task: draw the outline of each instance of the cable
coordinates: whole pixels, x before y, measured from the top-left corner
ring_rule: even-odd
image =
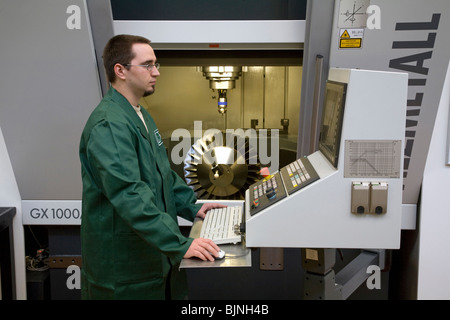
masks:
[[[49,269],[48,262],[47,257],[48,259],[48,253],[46,249],[39,249],[38,251],[37,249],[36,257],[34,257],[26,256],[26,266],[27,270],[32,271],[37,271],[41,272],[46,270]]]

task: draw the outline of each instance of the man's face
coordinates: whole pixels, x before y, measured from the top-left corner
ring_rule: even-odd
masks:
[[[150,71],[144,66],[140,66],[138,65],[156,64],[156,57],[154,52],[150,45],[146,44],[137,43],[132,45],[132,50],[135,54],[135,58],[130,62],[131,65],[127,73],[127,81],[130,88],[132,90],[139,96],[143,96],[144,97],[153,94],[155,90],[156,79],[160,74],[157,68],[153,67]]]

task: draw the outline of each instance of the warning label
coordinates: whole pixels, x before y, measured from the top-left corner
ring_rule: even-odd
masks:
[[[352,29],[348,28],[346,29],[340,29],[339,47],[340,49],[355,48],[361,48],[362,46],[362,42],[364,35],[364,29],[360,28],[356,29]]]
[[[340,42],[339,47],[342,48],[361,48],[362,39],[340,39]]]
[[[347,30],[344,30],[344,31],[341,36],[341,38],[350,38],[350,36]]]

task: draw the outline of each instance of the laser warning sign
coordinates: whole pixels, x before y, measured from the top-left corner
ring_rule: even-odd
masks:
[[[346,29],[340,29],[339,47],[340,49],[357,48],[361,48],[362,46],[362,42],[364,35],[364,29],[362,28],[348,28]]]

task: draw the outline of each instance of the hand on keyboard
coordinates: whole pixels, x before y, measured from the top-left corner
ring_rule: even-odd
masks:
[[[214,208],[218,208],[222,207],[223,208],[228,206],[222,204],[216,203],[204,203],[201,208],[198,212],[196,216],[202,219],[204,219],[207,211]]]
[[[201,227],[200,238],[211,239],[217,244],[228,244],[233,243],[235,244],[241,241],[241,237],[240,232],[236,232],[236,225],[238,230],[242,221],[242,206],[232,206],[228,207],[213,208],[206,215]]]

